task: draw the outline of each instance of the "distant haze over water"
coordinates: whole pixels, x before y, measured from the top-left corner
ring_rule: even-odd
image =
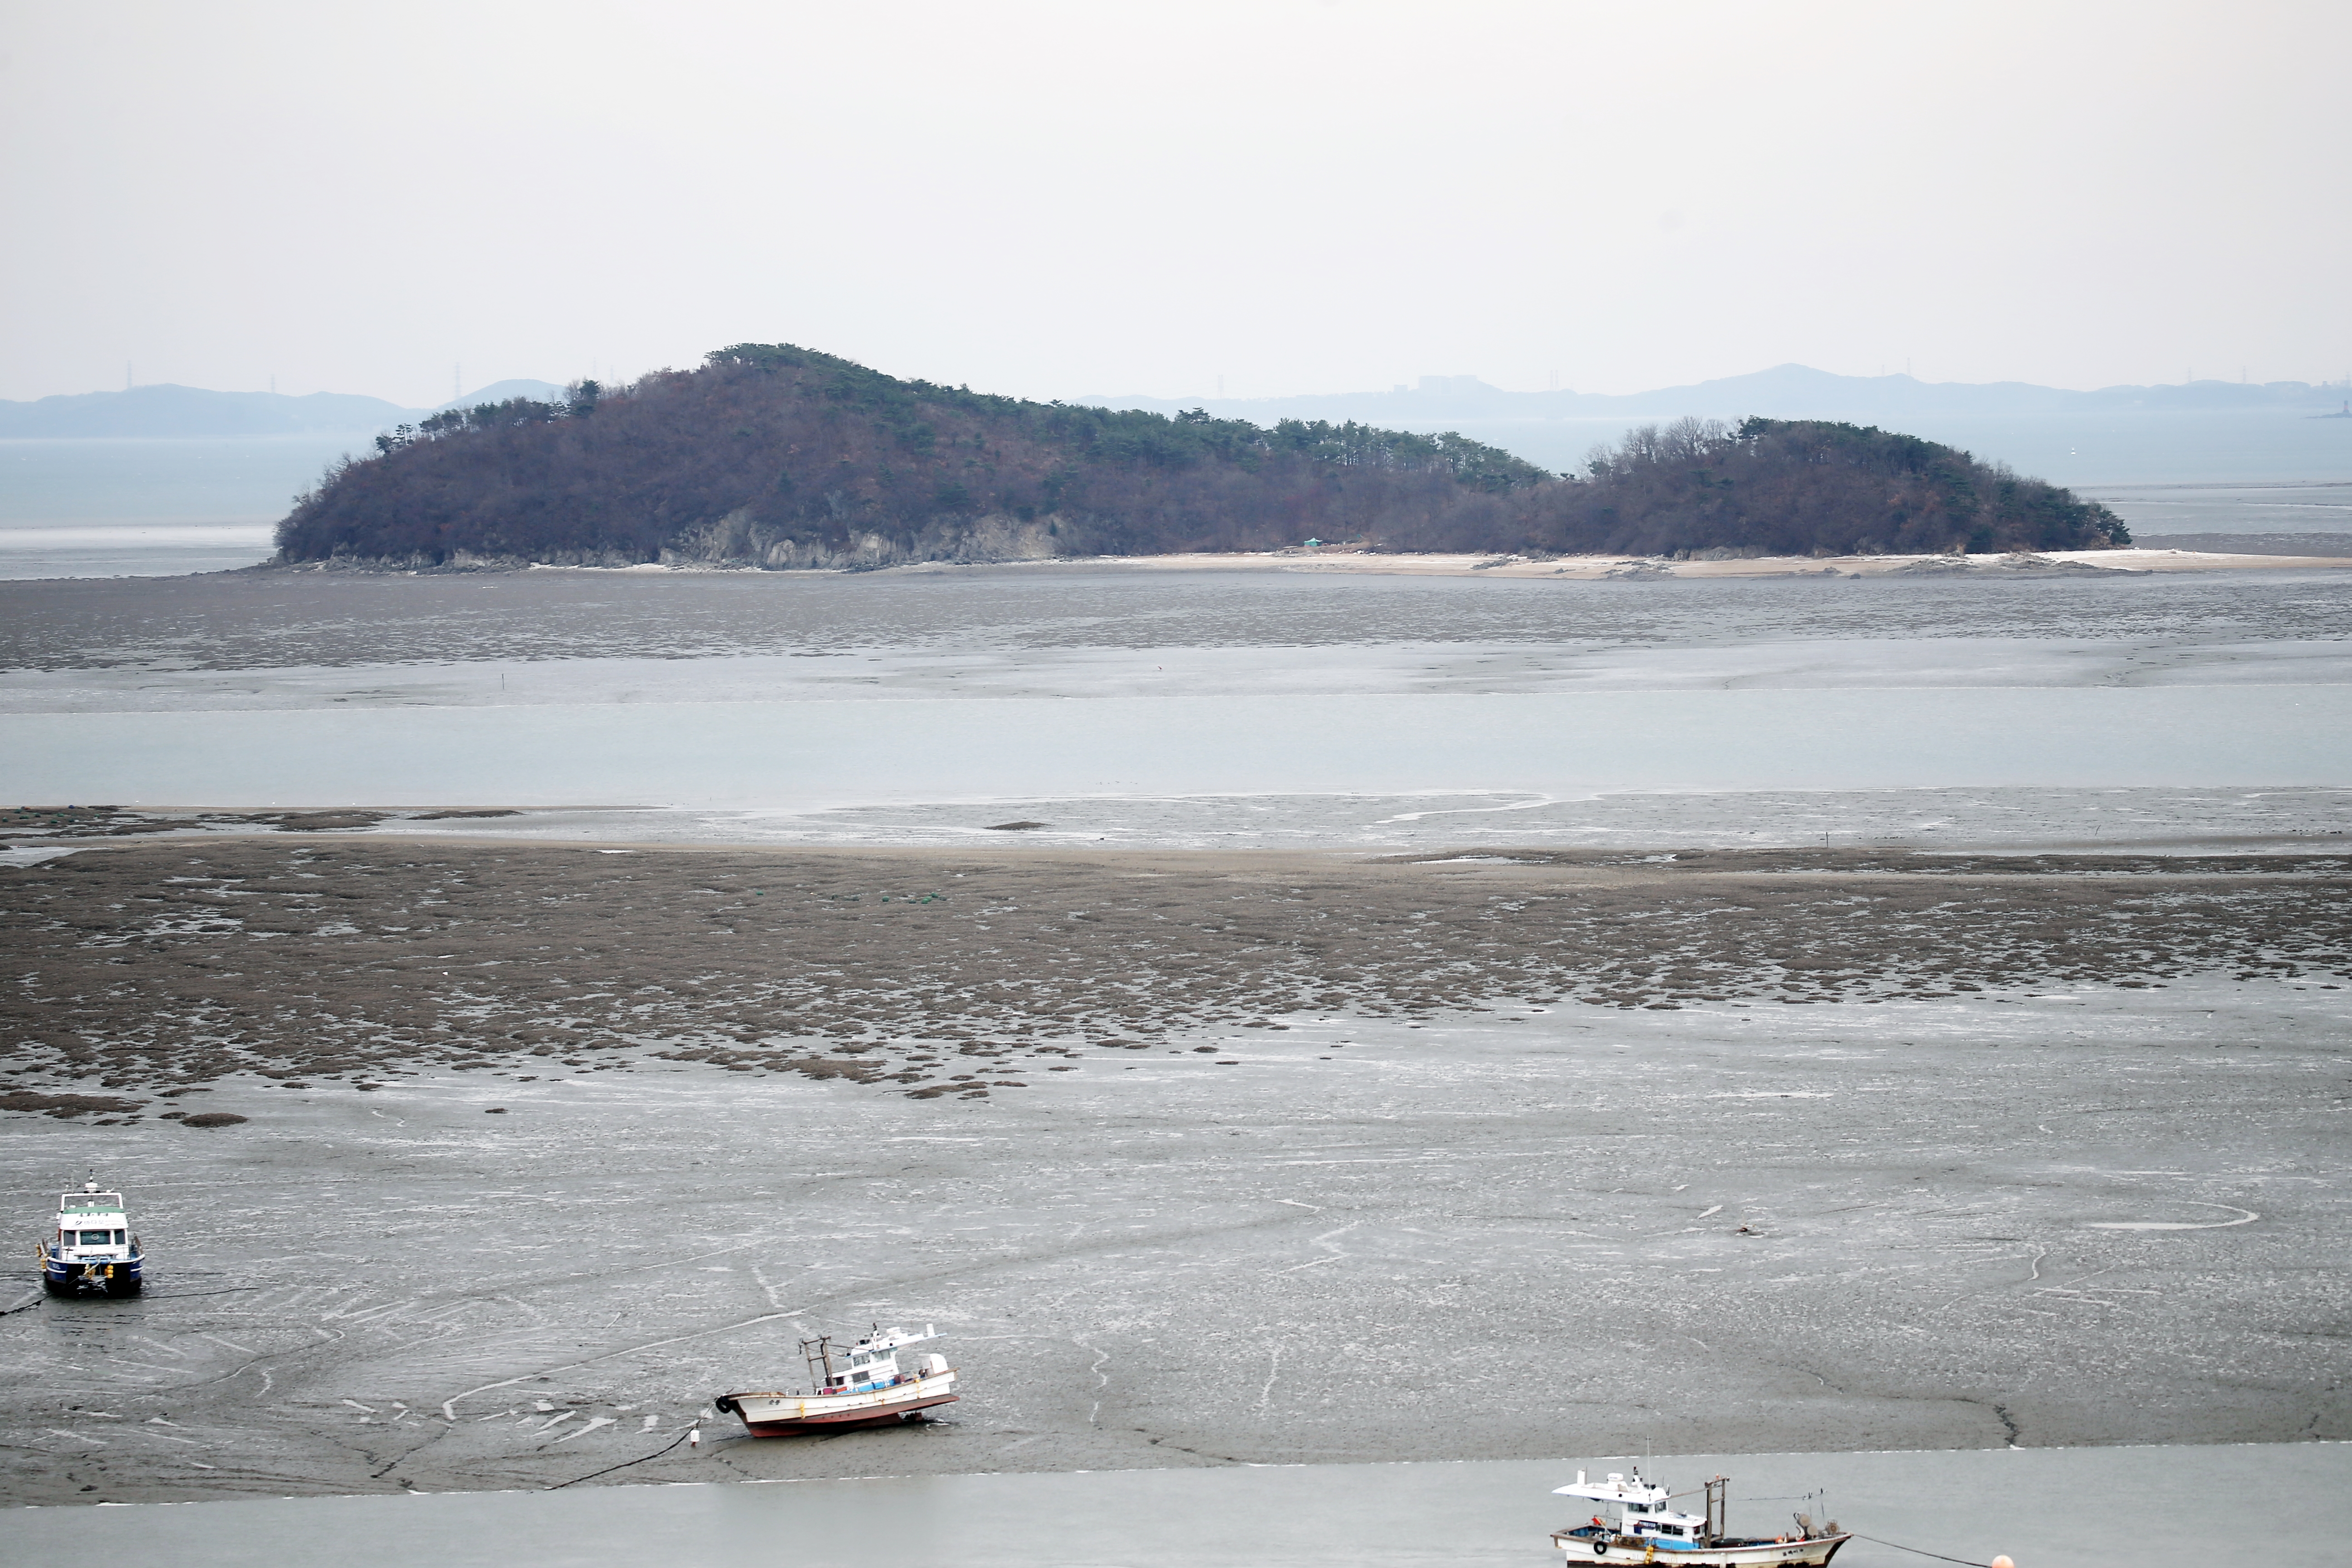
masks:
[[[110,438],[0,440],[0,578],[169,575],[246,567],[270,555],[274,523],[330,465],[366,443],[363,438],[343,434],[176,439]]]

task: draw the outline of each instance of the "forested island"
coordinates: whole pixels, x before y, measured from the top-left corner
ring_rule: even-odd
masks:
[[[561,404],[520,398],[446,412],[378,437],[376,455],[339,464],[278,528],[278,563],[402,566],[712,563],[780,569],[1274,549],[1317,539],[1390,550],[1574,554],[1839,554],[2099,548],[2130,542],[2116,515],[2057,488],[1916,437],[1838,423],[1749,418],[1735,427],[1693,419],[1638,429],[1591,457],[1583,474],[1559,477],[1465,437],[1292,419],[1265,428],[1244,421],[1039,403],[891,377],[837,357],[790,345],[741,344],[712,353],[699,370],[658,372],[610,392],[583,381]]]

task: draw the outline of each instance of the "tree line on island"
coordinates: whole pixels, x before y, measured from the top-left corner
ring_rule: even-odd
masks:
[[[2063,489],[1916,437],[1837,423],[1750,418],[1735,426],[1692,419],[1639,428],[1563,478],[1458,434],[1424,435],[1348,423],[1284,420],[1268,428],[1192,411],[1173,416],[1034,402],[891,377],[843,359],[790,345],[742,344],[713,353],[698,371],[659,371],[616,390],[582,381],[561,404],[523,399],[444,412],[377,438],[375,455],[338,464],[278,528],[278,561],[360,564],[734,563],[778,568],[1274,549],[1318,540],[1398,551],[1680,556],[1709,552],[1805,555],[2099,548],[2130,542],[2115,514]]]

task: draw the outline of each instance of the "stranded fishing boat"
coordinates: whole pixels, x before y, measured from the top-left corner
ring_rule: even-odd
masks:
[[[115,1298],[135,1295],[142,1289],[143,1258],[137,1236],[130,1228],[121,1194],[100,1191],[93,1179],[81,1191],[60,1194],[56,1232],[36,1244],[42,1266],[44,1285],[51,1295],[67,1296],[95,1290]]]
[[[1824,1565],[1851,1537],[1832,1521],[1820,1530],[1805,1513],[1793,1515],[1794,1531],[1776,1537],[1738,1537],[1727,1533],[1725,1522],[1727,1479],[1719,1476],[1704,1482],[1705,1512],[1693,1515],[1669,1508],[1673,1497],[1664,1487],[1645,1480],[1636,1469],[1631,1478],[1612,1472],[1604,1481],[1589,1482],[1581,1470],[1573,1485],[1554,1489],[1554,1494],[1589,1500],[1602,1506],[1588,1523],[1554,1531],[1552,1539],[1564,1553],[1566,1568],[1599,1563],[1654,1563],[1664,1560],[1697,1568],[1743,1568],[1747,1565]]]
[[[955,1401],[955,1372],[940,1355],[926,1354],[916,1370],[901,1370],[896,1352],[899,1348],[938,1337],[929,1325],[919,1335],[896,1328],[884,1331],[877,1329],[844,1351],[835,1351],[829,1336],[800,1342],[814,1392],[745,1392],[725,1394],[714,1401],[717,1409],[739,1415],[752,1436],[769,1436],[819,1430],[835,1431],[919,1418],[922,1409]],[[835,1371],[836,1355],[845,1364]]]

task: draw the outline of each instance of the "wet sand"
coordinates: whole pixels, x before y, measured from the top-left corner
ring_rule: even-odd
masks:
[[[132,1194],[156,1284],[137,1302],[34,1303],[5,1319],[7,1496],[26,1502],[550,1485],[623,1464],[602,1481],[1410,1458],[1517,1458],[1638,1448],[1788,1450],[2303,1439],[2352,1436],[2344,1386],[2340,1106],[2352,965],[2341,856],[1939,858],[1898,852],[1436,856],[745,851],[292,837],[113,842],[1,876],[10,921],[9,1087],[132,1100],[130,1111],[7,1112],[11,1204],[26,1213],[95,1159]],[[793,1381],[795,1337],[879,1321],[939,1322],[967,1393],[935,1426],[656,1454],[723,1389]]]

